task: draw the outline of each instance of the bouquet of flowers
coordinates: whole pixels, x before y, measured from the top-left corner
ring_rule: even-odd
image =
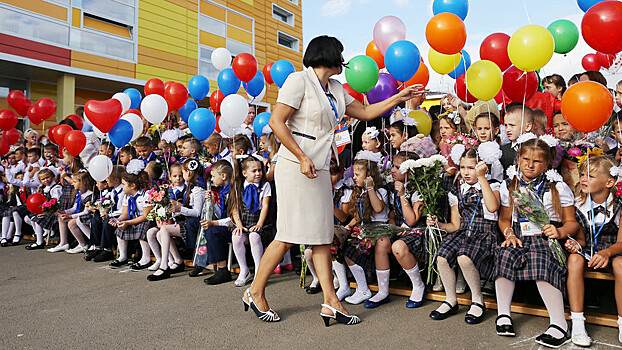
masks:
[[[150,212],[147,216],[147,221],[166,222],[173,219],[173,215],[169,208],[172,203],[171,202],[170,192],[171,186],[168,184],[153,184],[148,191],[148,198],[146,202],[148,205],[153,206]]]
[[[588,143],[579,142],[575,144],[564,153],[564,158],[576,163],[579,168],[584,160],[585,161],[588,157],[592,157],[599,156],[603,154],[603,150],[595,147],[591,147]]]
[[[56,198],[51,198],[42,204],[43,212],[44,215],[51,215],[57,212],[60,208],[60,204]]]
[[[452,136],[446,139],[445,138],[445,143],[452,145],[455,144],[464,144],[464,145],[473,147],[477,144],[477,140],[475,138],[471,138],[467,136],[460,134],[456,135],[458,136]]]
[[[388,224],[375,224],[369,227],[364,225],[360,227],[356,226],[352,227],[347,242],[354,245],[359,254],[368,254],[378,238],[385,236],[390,236],[394,234],[409,231],[409,233],[414,233],[417,229],[410,229]]]
[[[93,203],[93,207],[101,213],[99,214],[104,214],[109,212],[110,208],[114,205],[114,201],[109,198],[105,197],[106,198],[101,198],[97,200]]]
[[[542,202],[538,196],[531,190],[521,186],[518,191],[513,191],[514,199],[514,204],[520,216],[528,220],[535,225],[541,228],[550,223],[550,218],[546,213]],[[560,265],[565,266],[566,260],[563,250],[557,239],[548,238],[548,246]]]

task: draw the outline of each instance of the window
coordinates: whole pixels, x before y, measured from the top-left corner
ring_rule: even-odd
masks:
[[[218,76],[219,72],[211,63],[211,55],[215,49],[205,46],[201,45],[199,51],[199,64],[198,71],[199,69],[199,74],[204,76],[213,81],[216,81]]]
[[[290,12],[274,4],[272,4],[272,14],[273,18],[274,18],[288,24],[292,26],[294,26],[294,15]]]
[[[120,1],[112,0],[82,0],[82,6],[83,10],[118,22],[130,24],[134,24],[135,16],[135,6],[125,4]]]
[[[46,19],[33,15],[22,13],[15,10],[3,8],[0,7],[0,31],[21,37],[27,38],[64,46],[69,45],[69,27],[62,22],[51,19]]]
[[[295,5],[298,5],[298,0],[288,0],[289,2]]]
[[[294,37],[279,31],[278,32],[278,44],[282,46],[284,46],[295,51],[299,51],[299,41],[298,39]]]
[[[226,37],[226,24],[220,21],[207,16],[201,14],[199,22],[199,29],[203,31],[211,33],[222,37]]]

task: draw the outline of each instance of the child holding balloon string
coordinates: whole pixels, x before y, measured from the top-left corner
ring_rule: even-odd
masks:
[[[24,221],[32,226],[34,230],[36,238],[36,242],[26,247],[26,249],[31,250],[43,249],[45,245],[43,238],[44,234],[44,230],[50,231],[58,220],[55,212],[50,214],[41,214],[35,215],[33,214],[25,216]],[[46,201],[49,201],[53,199],[60,200],[62,193],[62,186],[56,182],[56,170],[47,167],[42,169],[38,172],[37,176],[41,184],[40,190],[46,197]]]

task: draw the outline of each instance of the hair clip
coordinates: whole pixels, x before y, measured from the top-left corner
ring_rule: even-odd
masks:
[[[483,160],[486,164],[491,164],[500,159],[502,155],[502,152],[498,143],[494,141],[488,141],[490,142],[485,142],[479,145],[477,151],[479,158]]]
[[[240,161],[245,159],[249,157],[249,155],[245,154],[239,154],[241,155],[236,155],[235,158],[236,160],[240,160]]]
[[[559,142],[554,136],[547,134],[540,136],[539,139],[545,142],[550,146],[548,147],[556,147],[559,143]]]
[[[355,160],[365,160],[372,161],[378,163],[382,160],[382,154],[379,152],[363,151],[359,151],[356,155]]]
[[[145,165],[143,161],[138,159],[133,159],[127,164],[126,168],[126,172],[134,175],[138,175],[145,167]]]
[[[522,134],[517,138],[516,142],[517,144],[521,144],[528,141],[532,139],[536,139],[537,137],[534,133],[530,132]]]
[[[193,159],[188,162],[188,170],[192,171],[196,171],[199,167],[199,162],[196,160]]]
[[[379,134],[379,132],[375,126],[371,126],[366,128],[364,134],[366,134],[368,135],[370,139],[377,139]]]

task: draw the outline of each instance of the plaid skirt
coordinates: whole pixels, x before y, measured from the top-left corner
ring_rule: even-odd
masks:
[[[30,212],[25,204],[22,204],[22,205],[11,207],[9,215],[11,215],[15,212],[17,212],[19,216],[23,218],[23,217],[32,212]]]
[[[63,184],[61,197],[59,199],[60,208],[61,210],[65,210],[71,208],[74,202],[72,200],[72,195],[74,187],[70,184],[66,185],[64,185]]]
[[[89,212],[86,214],[78,217],[78,218],[82,223],[90,226],[90,223],[93,216],[93,213]]]
[[[149,221],[145,221],[135,225],[129,225],[126,229],[122,230],[118,228],[115,231],[115,235],[121,239],[129,241],[130,240],[141,240],[146,241],[146,234],[148,229],[152,227],[153,223]]]
[[[362,267],[365,272],[369,274],[375,273],[375,258],[374,249],[373,245],[366,254],[362,254],[358,251],[354,242],[347,242],[347,240],[343,248],[343,255],[351,260],[356,264]],[[395,234],[389,237],[391,244],[398,240],[400,238]],[[366,225],[369,230],[370,226],[373,230],[374,223],[366,224]],[[385,223],[378,223],[381,224]]]
[[[428,253],[426,252],[425,247],[424,235],[420,235],[416,233],[412,233],[405,236],[398,238],[402,241],[408,246],[410,252],[415,258],[419,260],[423,260],[427,261],[428,257]]]
[[[4,202],[0,202],[0,217],[6,217],[11,215],[12,213],[12,208],[8,203]]]
[[[46,230],[51,230],[58,221],[58,216],[53,214],[48,214],[50,215],[44,215],[40,216],[34,215],[30,216],[32,221],[36,223]]]

